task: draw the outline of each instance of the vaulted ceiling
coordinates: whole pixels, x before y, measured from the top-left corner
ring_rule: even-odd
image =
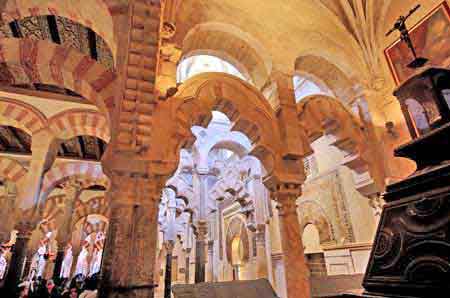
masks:
[[[100,139],[95,137],[89,136],[79,136],[65,141],[61,144],[58,152],[58,156],[68,158],[80,159],[85,160],[93,160],[100,161],[101,158],[106,148],[106,143]]]
[[[31,154],[31,137],[25,132],[17,128],[9,126],[0,126],[0,152],[20,153],[25,154]]]
[[[351,80],[357,84],[370,88],[377,88],[375,84],[380,78],[393,84],[388,67],[383,55],[383,51],[387,44],[398,38],[398,35],[386,38],[385,33],[393,24],[397,17],[407,12],[418,3],[422,4],[422,9],[410,20],[413,25],[443,0],[301,0],[268,0],[264,1],[250,0],[235,1],[227,0],[192,0],[190,1],[180,1],[176,23],[177,29],[174,41],[185,50],[192,51],[206,47],[223,50],[231,54],[232,58],[240,57],[240,63],[250,65],[249,72],[258,68],[254,66],[262,55],[271,57],[273,68],[289,73],[293,72],[296,59],[305,56],[315,56],[335,66]],[[226,34],[240,36],[234,27],[255,39],[261,44],[256,53],[261,56],[245,55],[248,51],[244,47],[242,52],[239,44],[225,44],[222,39],[211,36],[201,37],[210,39],[192,42],[189,36],[197,34],[201,25],[210,23],[230,26]]]
[[[102,156],[106,149],[106,143],[102,140],[98,138],[90,136],[78,136],[65,141],[60,144],[58,152],[58,156],[62,158],[67,158],[85,160],[100,161]],[[9,126],[0,126],[0,152],[6,153],[31,154],[31,136],[25,132],[17,128]]]

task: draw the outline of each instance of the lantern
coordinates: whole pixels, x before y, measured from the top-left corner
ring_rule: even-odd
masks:
[[[450,122],[450,71],[446,69],[434,68],[430,68],[414,76],[409,79],[398,88],[394,93],[399,101],[412,138],[415,139],[424,135]]]

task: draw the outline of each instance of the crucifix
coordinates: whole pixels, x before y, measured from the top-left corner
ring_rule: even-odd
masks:
[[[408,14],[404,16],[400,16],[395,23],[393,28],[386,33],[387,37],[395,31],[399,31],[400,35],[401,41],[405,42],[411,51],[415,59],[410,63],[408,65],[409,68],[419,68],[423,66],[428,62],[428,58],[418,57],[414,46],[410,36],[409,31],[406,25],[406,20],[422,6],[419,4],[410,10]]]

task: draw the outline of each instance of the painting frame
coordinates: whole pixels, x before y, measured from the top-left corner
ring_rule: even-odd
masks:
[[[398,38],[390,45],[384,50],[384,54],[388,64],[391,73],[397,86],[406,81],[410,77],[415,74],[414,70],[407,70],[407,64],[413,60],[412,54],[408,55],[409,61],[401,61],[401,65],[395,62],[394,51],[400,52],[400,47],[406,47],[406,45],[401,45],[402,42],[400,38]],[[449,26],[450,26],[450,7],[447,1],[443,1],[428,13],[412,27],[410,27],[410,34],[412,39],[415,44],[415,34],[425,24],[429,25],[428,23],[431,19],[433,17],[442,11],[444,15]],[[445,61],[439,61],[442,63],[433,64],[433,66],[447,67],[450,65],[441,65]],[[409,72],[409,75],[402,75],[398,68],[401,67],[403,71]],[[421,55],[421,49],[417,49],[419,58]],[[425,58],[429,58],[425,54]]]

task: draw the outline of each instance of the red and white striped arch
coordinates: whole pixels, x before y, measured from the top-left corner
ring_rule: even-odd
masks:
[[[70,139],[76,136],[80,136],[85,135],[97,137],[108,143],[110,139],[110,132],[108,122],[105,116],[98,112],[91,110],[74,109],[62,112],[54,116],[49,119],[49,125],[56,138],[65,140]]]
[[[79,200],[76,202],[75,209],[73,217],[73,223],[75,224],[81,220],[88,217],[90,215],[96,214],[101,215],[106,218],[109,218],[110,208],[105,197],[103,196],[99,196],[97,197],[93,197],[86,201]]]
[[[45,200],[48,195],[55,187],[65,181],[71,177],[76,177],[84,180],[90,183],[97,181],[100,183],[104,183],[105,180],[109,180],[103,172],[100,163],[85,162],[79,161],[81,162],[75,162],[61,163],[52,167],[45,175],[42,185],[40,199],[41,197],[41,201]]]
[[[102,64],[79,52],[74,48],[66,47],[43,40],[35,40],[24,38],[21,39],[11,38],[0,39],[0,63],[5,63],[6,68],[2,75],[6,79],[10,80],[9,84],[24,84],[39,83],[53,85],[71,90],[83,96],[84,98],[98,107],[102,113],[108,114],[108,107],[112,107],[116,94],[115,89],[116,73],[106,68]]]
[[[46,201],[43,207],[42,212],[42,220],[39,225],[39,229],[44,235],[48,233],[57,229],[56,220],[57,216],[63,212],[62,208],[63,208],[65,201],[65,195],[61,194],[62,195],[57,195],[49,197]]]
[[[42,113],[32,106],[15,100],[1,98],[0,101],[0,125],[6,125],[15,127],[21,129],[27,133],[31,135],[47,127],[47,119]]]
[[[11,158],[5,157],[0,157],[0,177],[11,181],[15,183],[21,182],[27,173],[27,169],[21,164],[17,161]]]
[[[85,236],[91,235],[92,233],[96,233],[103,232],[105,235],[107,230],[109,222],[105,218],[101,217],[99,217],[100,220],[95,222],[95,223],[88,221],[87,221],[84,223],[82,229],[84,237]]]

